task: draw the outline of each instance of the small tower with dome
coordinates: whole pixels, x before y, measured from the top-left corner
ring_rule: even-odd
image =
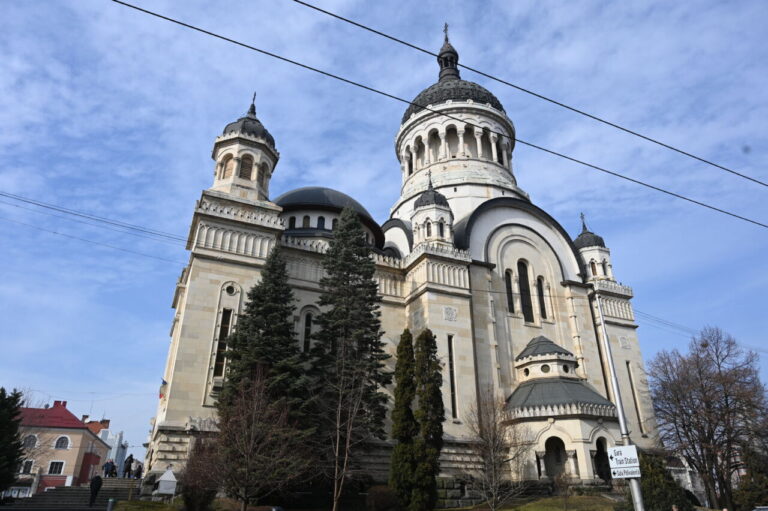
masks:
[[[431,242],[442,243],[453,246],[453,223],[454,217],[446,197],[434,189],[430,176],[428,174],[428,188],[416,199],[411,217],[411,223],[413,230],[414,243]]]
[[[606,280],[615,281],[612,268],[610,251],[606,246],[603,238],[589,230],[586,223],[585,214],[581,213],[582,230],[578,237],[574,240],[574,245],[580,252],[587,267],[588,277],[591,280]]]
[[[279,159],[279,153],[276,148],[274,139],[257,117],[254,98],[246,114],[235,121],[228,124],[214,143],[212,157],[216,163],[212,190],[221,191],[243,199],[264,201],[268,199],[270,178]]]

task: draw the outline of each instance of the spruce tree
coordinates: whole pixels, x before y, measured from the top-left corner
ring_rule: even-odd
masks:
[[[19,433],[22,394],[16,390],[8,394],[4,388],[0,387],[0,493],[8,488],[14,483],[17,470],[22,460],[23,448]]]
[[[671,509],[671,505],[676,505],[679,511],[693,511],[694,507],[688,499],[683,488],[675,480],[666,468],[663,458],[655,455],[640,453],[640,467],[642,475],[640,480],[645,508],[649,510],[657,510]],[[623,506],[619,505],[616,509],[631,511],[633,508],[632,499],[629,494]]]
[[[392,412],[392,438],[397,442],[393,450],[390,465],[389,485],[397,494],[401,507],[406,510],[409,506],[414,485],[415,470],[417,461],[414,444],[414,440],[419,431],[419,426],[415,419],[412,407],[416,392],[415,374],[414,370],[415,365],[412,333],[406,328],[400,338],[397,350],[397,356],[395,370],[394,406]]]
[[[266,370],[266,391],[273,401],[282,400],[287,404],[292,422],[304,427],[310,427],[307,413],[308,399],[308,382],[302,356],[294,335],[293,318],[295,298],[288,282],[288,275],[285,261],[279,249],[275,248],[271,251],[262,270],[260,281],[250,289],[244,313],[240,315],[233,333],[229,338],[228,365],[227,377],[219,404],[220,412],[231,402],[233,395],[239,392],[241,384],[246,380],[252,381],[258,370]]]
[[[333,509],[337,510],[342,490],[356,452],[370,440],[385,438],[384,421],[387,408],[387,396],[380,390],[391,382],[391,374],[385,370],[385,360],[390,357],[385,352],[381,336],[378,285],[374,278],[375,266],[357,213],[350,208],[344,208],[332,240],[323,260],[324,276],[320,282],[322,288],[319,304],[324,310],[316,319],[320,329],[315,338],[316,342],[312,349],[315,380],[314,393],[317,399],[320,428],[318,446],[328,454],[328,468],[333,484]]]
[[[435,508],[437,501],[437,488],[436,479],[439,472],[439,458],[443,443],[444,408],[441,389],[442,381],[441,365],[437,356],[436,339],[430,330],[426,329],[418,336],[415,346],[415,376],[418,405],[414,415],[420,429],[415,444],[417,460],[412,494],[409,511],[429,511]]]

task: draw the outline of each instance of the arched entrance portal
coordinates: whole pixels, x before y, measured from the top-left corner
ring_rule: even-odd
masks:
[[[547,476],[553,479],[564,472],[566,467],[566,455],[565,446],[562,440],[557,437],[551,437],[545,441],[545,450],[544,463]]]
[[[612,479],[607,452],[607,443],[604,437],[597,438],[596,446],[597,448],[594,459],[595,469],[596,476],[608,483]]]

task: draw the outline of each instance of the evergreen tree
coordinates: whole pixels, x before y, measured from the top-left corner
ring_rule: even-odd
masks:
[[[671,509],[672,505],[676,505],[679,511],[693,511],[694,507],[687,497],[684,490],[675,480],[666,468],[663,458],[655,455],[640,453],[640,467],[642,476],[640,480],[644,504],[646,509],[650,511]],[[618,510],[632,511],[633,507],[631,495],[628,495],[625,504],[616,508]]]
[[[315,338],[316,342],[312,350],[319,423],[321,428],[317,445],[328,453],[329,469],[333,482],[333,510],[338,509],[339,501],[355,452],[369,440],[385,438],[384,424],[387,396],[379,390],[391,382],[391,374],[384,370],[384,363],[387,358],[381,336],[378,285],[374,279],[375,267],[358,215],[350,208],[344,208],[332,240],[323,260],[324,277],[320,281],[322,292],[318,303],[325,310],[316,318],[320,329]]]
[[[244,313],[239,316],[235,330],[228,340],[229,345],[227,378],[219,402],[220,411],[229,404],[244,380],[252,380],[258,369],[266,369],[266,391],[273,401],[283,400],[290,411],[290,419],[300,426],[309,427],[308,410],[308,383],[303,358],[294,335],[293,318],[295,300],[288,282],[288,275],[285,261],[279,249],[275,248],[270,253],[261,274],[261,280],[250,289]]]
[[[414,440],[419,431],[419,426],[415,419],[412,407],[416,392],[414,365],[415,365],[412,334],[407,328],[402,334],[398,345],[395,372],[394,406],[392,412],[392,438],[397,442],[393,450],[390,466],[389,485],[396,493],[402,509],[407,509],[410,503],[414,480],[417,459],[414,449]]]
[[[20,415],[22,396],[17,390],[7,394],[5,388],[0,387],[0,492],[4,491],[13,484],[18,467],[22,460],[23,452],[22,444],[19,433],[19,428],[21,420]]]
[[[428,511],[434,509],[437,502],[437,491],[436,478],[439,472],[439,458],[443,443],[444,408],[441,389],[442,381],[441,366],[437,356],[436,340],[431,330],[427,329],[418,336],[415,346],[415,376],[418,405],[414,415],[420,429],[415,442],[417,461],[414,477],[414,484],[409,511]]]
[[[735,492],[734,497],[739,510],[745,510],[750,511],[760,505],[768,505],[768,454],[760,452],[750,445],[745,444],[741,448],[744,474],[740,476],[738,487]]]

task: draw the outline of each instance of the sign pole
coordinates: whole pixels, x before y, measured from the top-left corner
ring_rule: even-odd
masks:
[[[624,445],[631,445],[631,442],[625,417],[624,410],[619,388],[617,376],[606,326],[600,297],[596,288],[594,294],[601,326],[604,350],[606,355],[611,379],[611,384],[618,415],[620,431]],[[630,478],[629,482],[634,508],[635,511],[644,511],[644,507],[641,488],[639,480],[635,478]]]

